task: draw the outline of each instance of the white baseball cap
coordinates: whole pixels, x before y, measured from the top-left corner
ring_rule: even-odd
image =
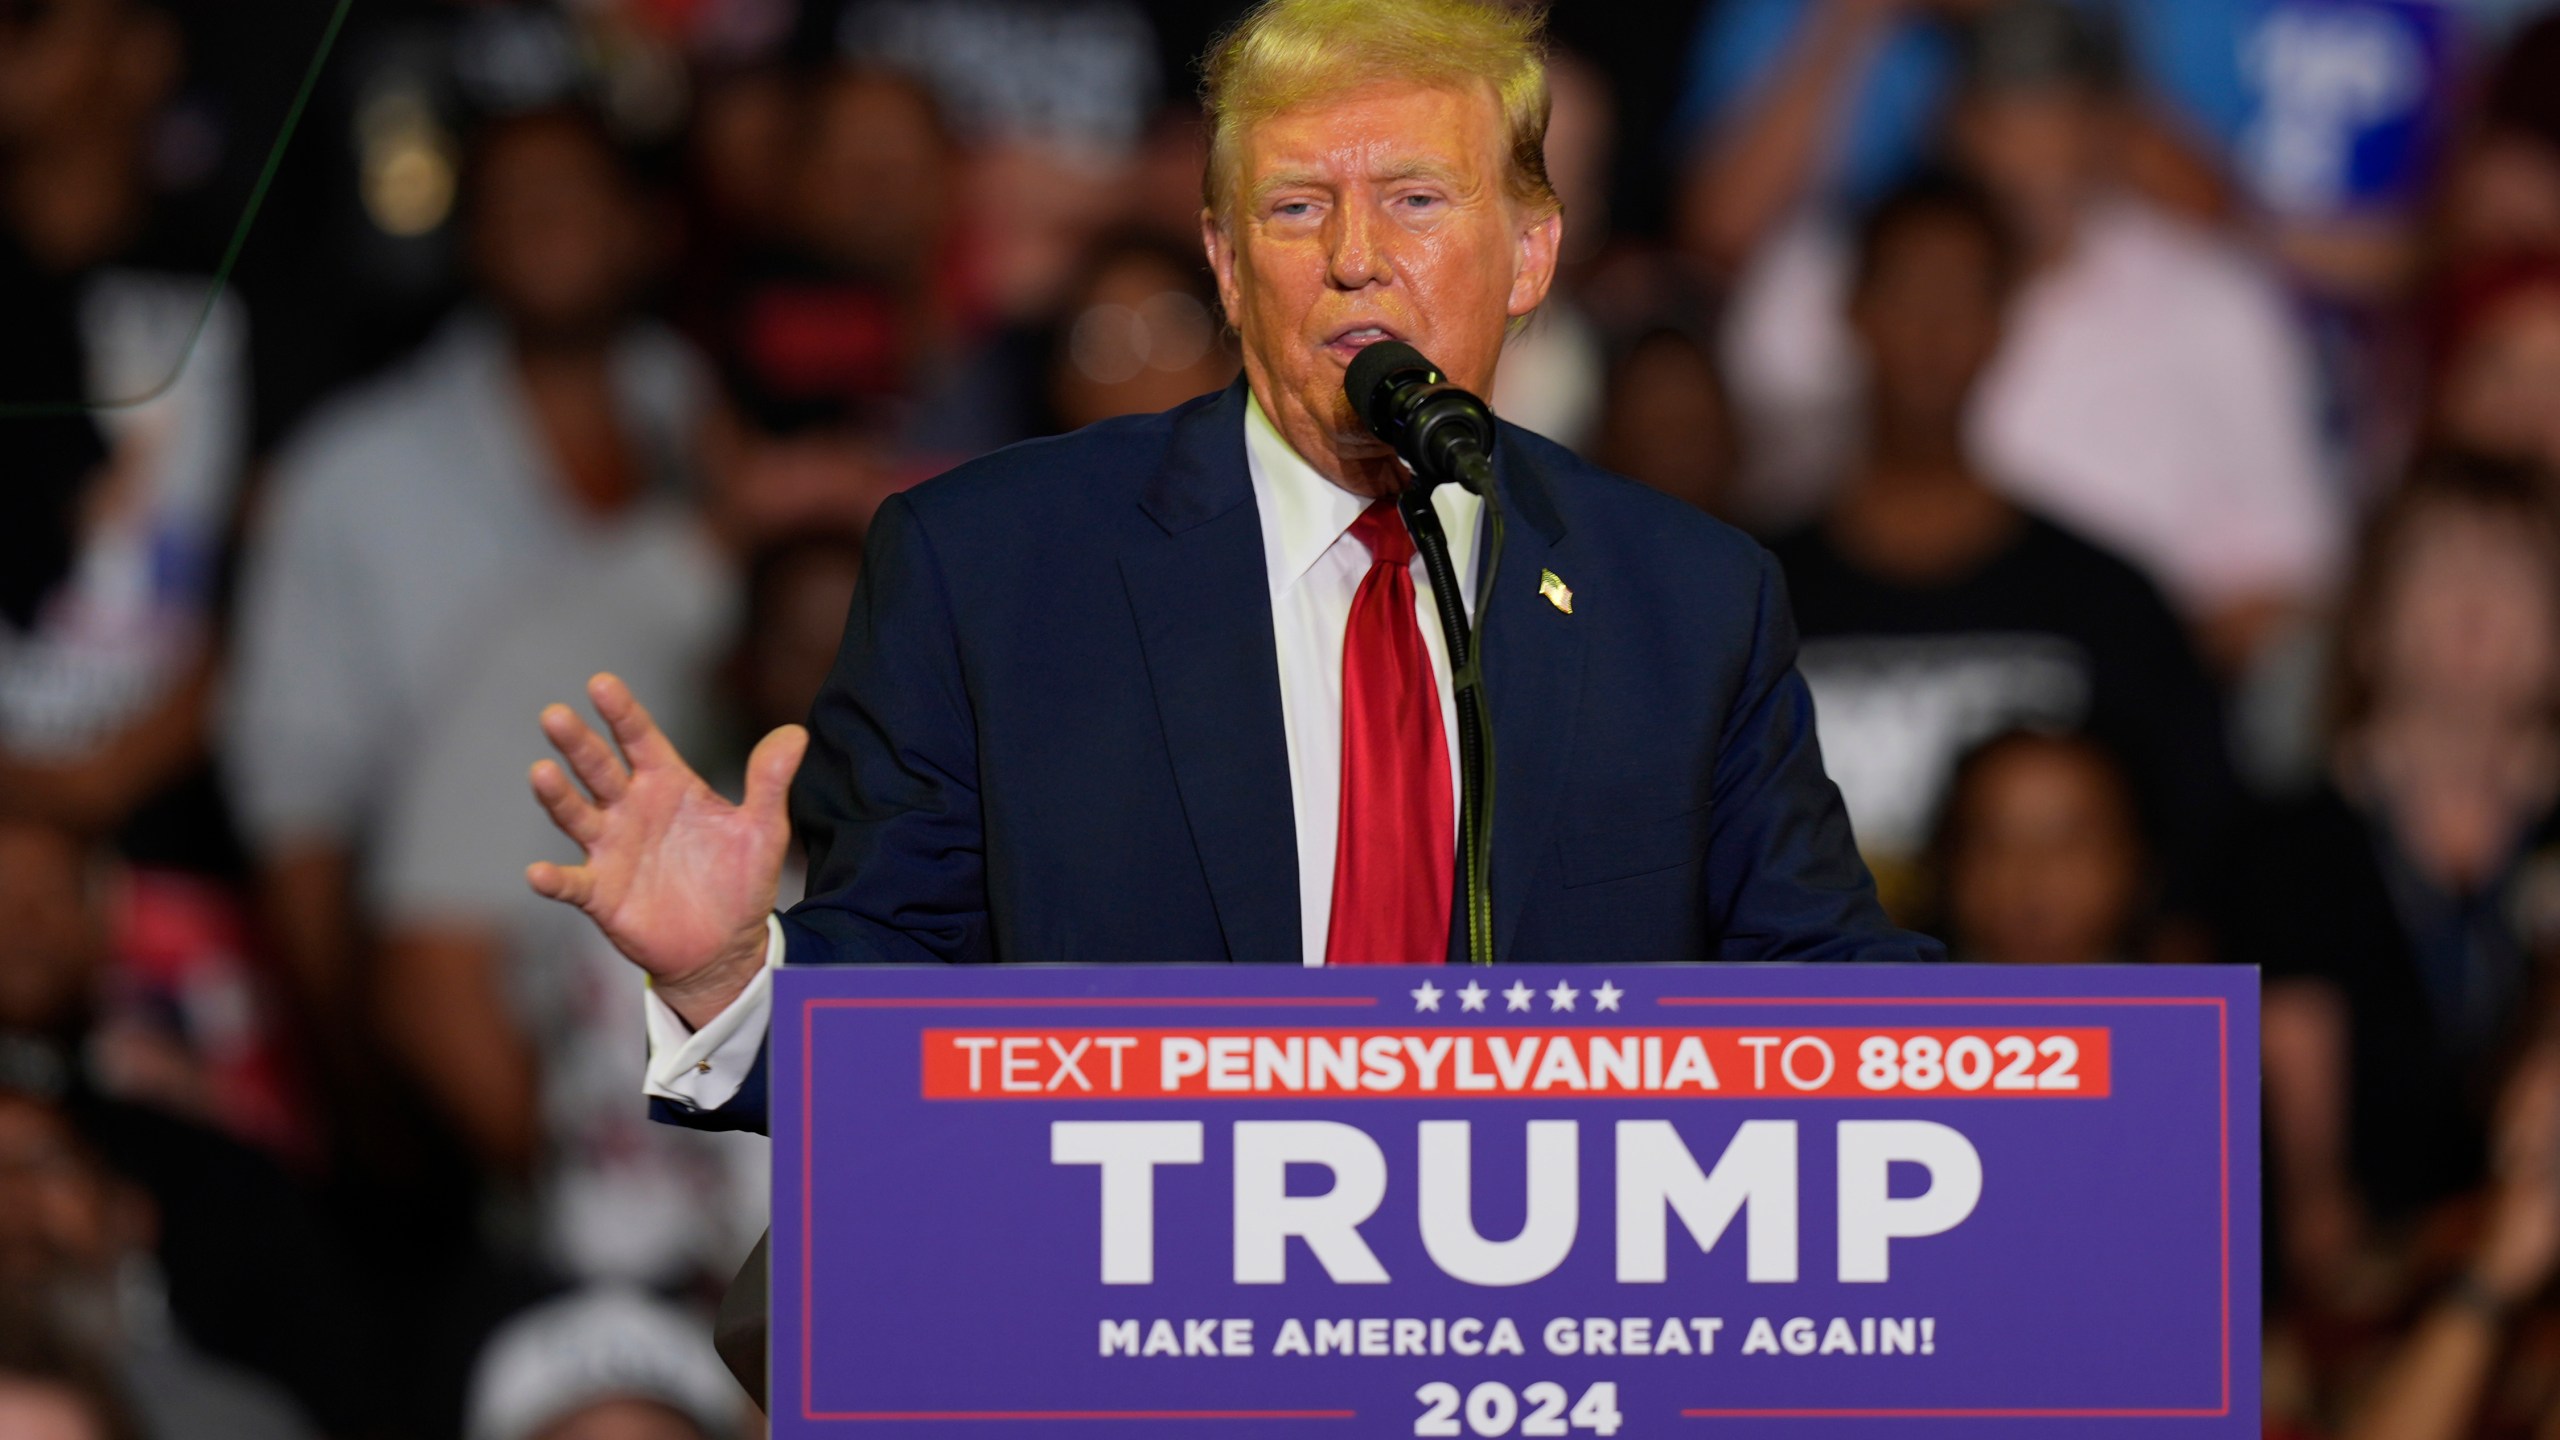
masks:
[[[727,1440],[736,1433],[747,1397],[713,1350],[708,1319],[631,1288],[593,1288],[539,1305],[512,1318],[486,1342],[474,1366],[467,1409],[467,1440],[526,1440],[583,1408],[618,1398],[660,1403],[692,1419],[713,1440]]]

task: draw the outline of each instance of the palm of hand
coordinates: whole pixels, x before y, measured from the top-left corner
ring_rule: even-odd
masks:
[[[763,951],[763,920],[774,904],[789,835],[784,794],[806,748],[807,733],[788,725],[765,737],[749,758],[744,799],[733,806],[704,784],[619,680],[599,674],[589,684],[590,695],[620,746],[620,754],[564,705],[546,708],[540,724],[577,780],[548,759],[532,767],[531,786],[559,828],[582,846],[585,861],[572,867],[536,862],[525,873],[536,892],[580,907],[621,952],[666,986],[724,993],[669,996],[682,1009],[707,998],[714,1013],[757,967]]]
[[[788,838],[788,824],[725,801],[688,768],[653,768],[635,771],[629,790],[604,812],[605,829],[588,848],[586,866],[595,881],[583,908],[617,949],[655,977],[677,979],[734,947],[742,932],[761,931],[764,916],[773,908]]]

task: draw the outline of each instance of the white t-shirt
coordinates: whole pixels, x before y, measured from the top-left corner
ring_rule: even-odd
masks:
[[[569,498],[518,384],[505,333],[491,317],[465,311],[397,370],[331,402],[283,451],[245,560],[230,687],[218,738],[235,808],[247,836],[264,850],[301,839],[363,846],[418,721],[467,673],[489,641],[523,614],[519,589],[544,581],[564,548],[614,525],[582,514]],[[667,331],[640,325],[616,342],[610,374],[632,453],[662,496],[685,487],[704,387],[694,354]]]
[[[88,368],[83,391],[91,402],[111,458],[88,491],[74,566],[27,631],[0,619],[0,746],[23,757],[64,760],[89,752],[160,704],[209,646],[217,555],[227,539],[249,439],[247,319],[236,296],[222,296],[197,336],[209,279],[112,269],[90,278],[78,298],[77,318]],[[177,383],[147,404],[125,407],[113,403],[150,392],[176,372]]]

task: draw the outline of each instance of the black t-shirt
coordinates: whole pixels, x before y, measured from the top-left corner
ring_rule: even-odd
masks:
[[[1933,826],[1949,773],[1965,750],[2000,731],[2021,725],[2086,732],[2126,764],[2173,905],[2186,906],[2234,795],[2217,694],[2178,619],[2150,581],[2130,564],[2038,516],[2025,514],[2006,543],[1961,575],[1922,585],[1879,576],[1841,552],[1818,525],[1783,538],[1772,547],[1785,571],[1803,644],[1799,663],[1815,695],[1826,764],[1840,784],[1863,849],[1891,858],[1917,854]]]

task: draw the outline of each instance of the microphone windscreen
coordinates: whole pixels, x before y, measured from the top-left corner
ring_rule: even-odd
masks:
[[[1378,405],[1389,380],[1397,374],[1415,371],[1435,374],[1435,367],[1415,348],[1400,341],[1387,340],[1366,346],[1355,356],[1345,371],[1345,392],[1355,412],[1374,433],[1379,431],[1384,417]]]

